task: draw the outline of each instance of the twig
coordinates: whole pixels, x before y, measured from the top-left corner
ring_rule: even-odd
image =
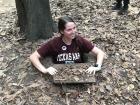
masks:
[[[69,105],[70,105],[70,101],[68,95],[71,93],[66,93],[66,104]]]

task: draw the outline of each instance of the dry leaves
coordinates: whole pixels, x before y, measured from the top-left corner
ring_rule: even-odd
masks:
[[[73,17],[76,22],[78,29],[83,35],[85,37],[94,43],[100,48],[106,52],[108,58],[104,60],[103,67],[103,71],[96,73],[93,86],[89,85],[87,88],[88,90],[84,89],[80,91],[79,90],[85,86],[78,87],[76,91],[75,89],[75,94],[71,94],[67,104],[74,105],[126,105],[139,105],[140,101],[140,59],[140,22],[139,20],[140,18],[138,14],[140,9],[139,0],[134,0],[130,3],[129,14],[121,16],[117,15],[117,11],[112,11],[111,7],[114,1],[106,0],[85,0],[87,1],[79,0],[50,0],[51,9],[53,17],[57,21],[58,17],[65,15],[69,15]],[[28,59],[29,55],[39,47],[45,40],[39,40],[36,42],[31,42],[25,39],[24,35],[18,34],[19,30],[16,26],[16,13],[15,8],[8,11],[4,12],[0,14],[0,79],[1,77],[0,86],[0,105],[22,105],[26,104],[31,105],[65,105],[66,101],[61,86],[57,86],[53,84],[52,77],[49,75],[44,75],[37,71],[32,65]],[[74,77],[75,80],[78,81],[80,77]],[[46,66],[50,66],[49,60]],[[80,71],[75,74],[79,75]]]

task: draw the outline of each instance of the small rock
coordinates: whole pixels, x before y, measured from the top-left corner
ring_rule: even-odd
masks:
[[[104,87],[101,87],[99,88],[100,92],[104,93],[105,92]]]
[[[75,81],[79,81],[79,78],[75,76],[75,78],[74,76]]]
[[[110,91],[112,91],[112,87],[110,85],[106,85],[106,89]]]
[[[78,102],[80,102],[84,101],[84,99],[77,99]]]
[[[129,63],[128,62],[124,62],[122,65],[122,67],[126,69],[127,67],[128,69]]]
[[[134,89],[135,86],[133,84],[129,84],[131,85],[128,85],[127,89],[128,91]]]
[[[134,105],[132,103],[128,102],[124,105]]]

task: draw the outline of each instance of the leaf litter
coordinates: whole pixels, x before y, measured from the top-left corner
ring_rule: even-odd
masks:
[[[6,104],[14,105],[58,105],[95,105],[139,105],[140,101],[140,35],[140,18],[139,13],[140,11],[139,0],[135,0],[130,3],[129,13],[125,15],[117,15],[117,11],[112,11],[111,8],[113,4],[114,0],[89,0],[85,1],[81,0],[50,0],[52,15],[53,19],[57,21],[58,18],[64,15],[69,15],[74,18],[78,27],[78,31],[82,33],[84,37],[88,39],[95,44],[100,48],[107,54],[107,58],[104,60],[102,72],[97,72],[95,75],[95,82],[91,85],[85,86],[86,90],[83,86],[75,86],[77,90],[71,93],[64,94],[61,86],[53,84],[51,76],[42,74],[35,69],[30,62],[28,58],[30,54],[38,48],[45,40],[40,40],[33,42],[26,40],[23,35],[19,34],[19,29],[16,25],[17,19],[16,13],[16,9],[14,8],[0,14],[0,28],[0,65],[1,63],[0,72],[0,105],[8,105]],[[50,66],[49,62],[46,66]],[[77,78],[74,79],[78,80]]]

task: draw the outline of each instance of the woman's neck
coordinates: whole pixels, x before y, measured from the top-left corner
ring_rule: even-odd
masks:
[[[72,41],[71,39],[68,39],[64,37],[62,37],[62,41],[67,45],[71,45]]]

